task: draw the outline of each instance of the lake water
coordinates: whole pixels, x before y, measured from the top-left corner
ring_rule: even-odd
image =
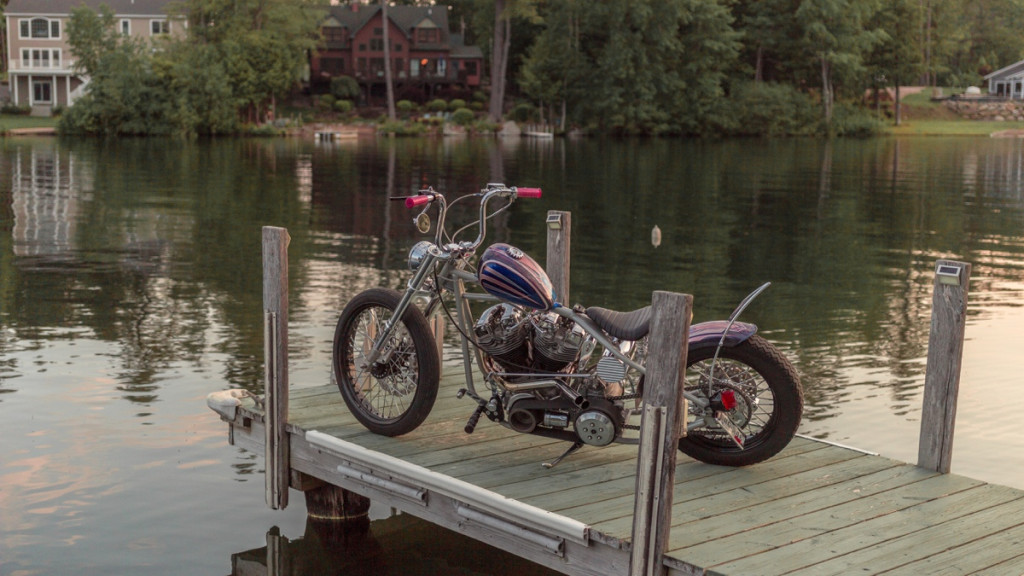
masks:
[[[1016,420],[1024,409],[1020,328],[1024,325],[1024,143],[1016,140],[933,138],[842,141],[404,140],[382,139],[320,145],[299,140],[119,141],[12,138],[0,140],[0,566],[0,575],[241,573],[269,539],[286,538],[310,573],[403,574],[409,559],[425,574],[535,574],[538,568],[414,519],[375,509],[371,533],[321,547],[307,529],[301,496],[284,511],[269,511],[264,504],[263,457],[228,446],[226,426],[204,405],[207,393],[227,388],[262,389],[261,226],[285,226],[291,234],[291,382],[297,386],[327,383],[334,321],[349,296],[372,285],[401,286],[407,248],[417,240],[408,211],[386,199],[430,185],[452,196],[472,192],[488,181],[545,188],[542,200],[519,202],[490,229],[490,241],[510,241],[543,261],[546,210],[573,211],[572,301],[624,309],[645,306],[656,288],[694,294],[695,321],[725,317],[745,294],[766,280],[774,284],[743,315],[790,356],[802,375],[807,405],[801,433],[915,462],[935,263],[945,257],[973,264],[952,471],[1024,489],[1024,437]],[[662,231],[661,245],[650,242],[654,225]],[[471,209],[453,214],[464,222],[476,215]]]

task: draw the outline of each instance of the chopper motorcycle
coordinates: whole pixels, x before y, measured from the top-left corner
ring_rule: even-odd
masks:
[[[460,197],[449,205],[444,195],[430,188],[401,199],[407,208],[422,208],[413,221],[422,234],[431,229],[430,209],[437,207],[435,240],[417,242],[409,252],[408,265],[413,274],[404,292],[376,287],[358,294],[346,306],[338,319],[333,344],[333,371],[343,399],[357,420],[372,432],[393,437],[416,429],[430,413],[437,395],[440,376],[440,358],[427,317],[443,313],[459,331],[466,383],[456,396],[471,399],[473,410],[464,430],[472,434],[482,415],[516,432],[560,439],[572,443],[565,453],[544,466],[551,467],[584,445],[603,446],[613,443],[638,443],[651,306],[628,312],[559,303],[545,271],[523,251],[504,243],[493,244],[476,257],[486,235],[486,222],[521,198],[540,198],[541,189],[488,184],[481,192]],[[736,320],[742,310],[768,286],[768,282],[746,297],[727,320],[703,322],[690,327],[684,395],[688,401],[685,436],[679,440],[679,450],[697,460],[716,465],[745,466],[766,460],[781,451],[795,435],[802,414],[803,394],[796,370],[777,348],[757,334],[757,326]],[[468,198],[479,201],[479,219],[449,235],[445,226],[449,207]],[[459,234],[475,226],[479,232],[475,240],[457,240]],[[488,307],[475,317],[471,304]],[[489,212],[493,201],[503,203]]]

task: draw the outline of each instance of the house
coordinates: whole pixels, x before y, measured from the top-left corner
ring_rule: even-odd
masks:
[[[468,90],[481,86],[483,55],[479,47],[463,45],[463,35],[450,33],[448,22],[448,9],[443,6],[396,6],[388,7],[388,31],[393,80],[397,97],[421,100],[434,97],[439,89],[447,88]],[[378,100],[385,93],[384,68],[383,14],[380,6],[354,2],[348,6],[332,6],[322,25],[322,47],[311,56],[310,71],[313,90],[324,90],[331,78],[345,75],[354,77],[359,83],[365,100]]]
[[[988,83],[988,94],[994,96],[1001,96],[1012,99],[1024,99],[1024,60],[1023,60],[995,71],[983,77]]]
[[[118,29],[122,34],[139,37],[151,37],[183,31],[183,23],[168,18],[165,8],[171,4],[171,0],[10,0],[6,9],[9,66],[8,75],[12,104],[32,106],[34,113],[48,114],[53,108],[69,106],[81,95],[88,79],[76,73],[67,33],[67,26],[73,8],[84,5],[96,9],[105,4],[114,11]]]

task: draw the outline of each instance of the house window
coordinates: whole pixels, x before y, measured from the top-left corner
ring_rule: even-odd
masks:
[[[373,33],[376,36],[382,36],[383,31],[382,27],[378,27],[374,28]]]
[[[324,38],[328,45],[344,45],[346,41],[346,29],[338,26],[322,27],[322,31]]]
[[[464,68],[467,74],[467,75],[474,76],[478,74],[477,65],[477,61],[465,61],[464,64]]]
[[[170,26],[169,21],[165,20],[151,20],[151,35],[169,34],[170,30]]]
[[[417,42],[419,43],[434,44],[439,43],[440,39],[439,33],[439,29],[435,28],[419,28],[417,31]]]
[[[36,68],[47,69],[60,68],[61,60],[61,51],[58,49],[22,49],[21,54],[22,62],[22,66],[26,68]]]
[[[371,38],[369,42],[370,51],[374,51],[378,52],[383,51],[384,45],[382,38]]]
[[[126,36],[130,35],[131,31],[130,20],[126,19],[122,19],[120,22],[120,26],[121,34]]]
[[[403,48],[403,45],[401,44],[394,44],[394,50],[397,52],[401,52]]]
[[[20,38],[49,39],[60,39],[60,21],[43,18],[35,18],[30,20],[21,20],[19,28]]]
[[[46,104],[48,103],[52,103],[52,94],[51,83],[48,81],[37,81],[33,83],[33,102]]]

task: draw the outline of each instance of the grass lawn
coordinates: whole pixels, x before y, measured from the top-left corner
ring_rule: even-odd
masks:
[[[13,129],[25,128],[56,127],[59,121],[59,117],[33,117],[25,115],[0,115],[0,133]]]
[[[902,122],[900,126],[889,126],[884,130],[887,135],[911,136],[988,136],[993,133],[1008,130],[1024,130],[1024,122],[1009,122],[979,121],[963,119],[949,109],[941,102],[932,101],[930,97],[930,89],[916,93],[907,95],[901,99]],[[947,89],[947,94],[958,91]]]
[[[925,119],[919,120],[909,119],[902,122],[900,126],[889,126],[885,132],[890,135],[922,135],[945,136],[988,136],[995,132],[1006,130],[1024,130],[1024,122],[997,122],[965,120],[937,120]]]

